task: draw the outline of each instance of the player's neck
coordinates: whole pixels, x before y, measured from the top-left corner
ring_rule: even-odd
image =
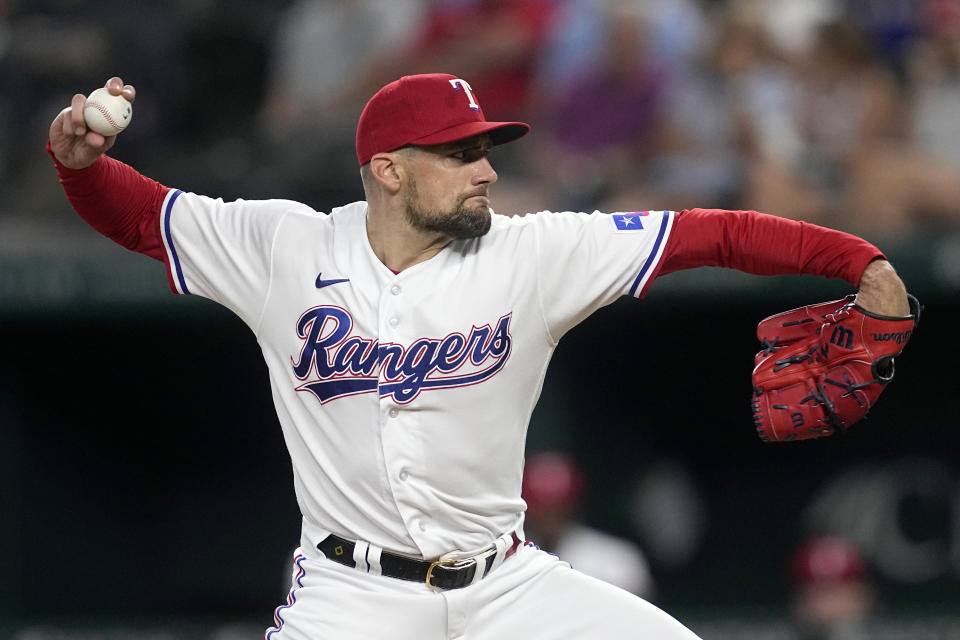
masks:
[[[432,258],[451,242],[451,238],[443,234],[429,233],[414,229],[399,216],[392,216],[380,214],[371,209],[368,213],[366,224],[367,236],[374,253],[384,265],[396,273]]]

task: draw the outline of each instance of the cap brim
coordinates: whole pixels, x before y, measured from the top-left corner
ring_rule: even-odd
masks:
[[[498,145],[513,141],[527,134],[530,129],[529,125],[521,122],[499,122],[475,121],[460,124],[411,141],[409,144],[420,146],[427,146],[457,141],[486,133],[490,134],[491,140],[494,145]]]

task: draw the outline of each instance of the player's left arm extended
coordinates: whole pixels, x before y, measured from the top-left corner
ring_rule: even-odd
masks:
[[[693,210],[680,213],[666,250],[660,273],[699,266],[724,266],[760,275],[807,274],[843,278],[858,288],[857,294],[840,300],[801,307],[765,318],[756,329],[762,350],[756,354],[752,377],[753,393],[751,401],[754,423],[761,439],[772,442],[817,438],[843,431],[866,416],[894,375],[894,359],[901,354],[918,321],[920,306],[878,248],[858,237],[831,229],[753,212]]]
[[[733,211],[706,209],[692,209],[678,213],[657,276],[680,270],[704,266],[720,266],[760,275],[806,274],[845,279],[859,289],[857,302],[861,307],[881,315],[906,315],[909,311],[905,286],[882,252],[869,242],[851,234],[800,221],[791,220],[753,211]]]

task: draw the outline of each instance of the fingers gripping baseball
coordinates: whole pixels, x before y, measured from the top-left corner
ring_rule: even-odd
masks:
[[[920,306],[916,299],[909,295],[910,314],[902,317],[876,315],[854,303],[854,295],[841,300],[803,307],[769,317],[758,325],[757,334],[763,349],[756,354],[752,379],[754,391],[752,406],[755,425],[761,439],[772,442],[822,437],[844,430],[864,417],[893,378],[895,357],[900,355],[914,329],[919,316]]]
[[[120,77],[112,77],[104,86],[105,92],[104,118],[112,117],[111,110],[117,110],[115,122],[124,124],[110,128],[98,127],[102,132],[94,131],[84,113],[88,105],[88,97],[82,94],[73,95],[70,106],[61,111],[52,122],[49,133],[51,148],[58,161],[65,166],[74,169],[81,169],[89,166],[114,145],[116,136],[129,122],[136,93],[134,86],[124,84]],[[127,111],[125,120],[121,111]],[[111,135],[104,134],[109,131],[116,131]]]

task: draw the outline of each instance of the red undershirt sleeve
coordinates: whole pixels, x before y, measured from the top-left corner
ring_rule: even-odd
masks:
[[[857,287],[864,269],[872,260],[885,257],[881,251],[868,242],[854,235],[808,223],[751,211],[734,211],[707,209],[691,209],[677,213],[656,277],[676,271],[704,266],[719,266],[759,275],[807,274],[844,279]]]
[[[163,202],[169,188],[144,176],[128,165],[104,155],[88,168],[76,170],[65,167],[56,160],[47,142],[47,151],[53,159],[61,183],[68,199],[75,210],[91,227],[120,245],[165,263],[166,255],[160,233],[160,216]]]

